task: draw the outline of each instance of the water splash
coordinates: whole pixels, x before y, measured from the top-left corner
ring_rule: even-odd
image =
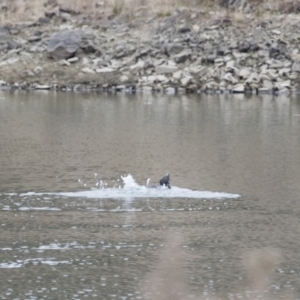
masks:
[[[174,186],[170,189],[166,188],[149,188],[145,186],[137,184],[132,175],[128,174],[127,176],[120,176],[123,182],[123,186],[121,185],[117,187],[110,187],[104,182],[100,180],[101,184],[97,188],[93,188],[89,190],[74,192],[43,193],[32,193],[32,192],[20,194],[23,197],[33,195],[54,195],[62,197],[90,198],[93,199],[129,199],[131,200],[135,198],[168,198],[166,199],[174,198],[197,199],[217,199],[234,198],[238,198],[241,196],[237,194],[226,193],[222,192],[201,191],[195,190],[191,190],[186,188],[182,188]]]
[[[133,189],[139,189],[141,186],[138,185],[135,181],[131,174],[126,175],[128,176],[121,176],[122,181],[123,179],[124,189],[128,190]]]

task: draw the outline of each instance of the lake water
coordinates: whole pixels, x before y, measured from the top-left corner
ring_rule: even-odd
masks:
[[[257,290],[261,288],[263,298],[280,299],[300,299],[299,223],[300,207],[300,96],[285,97],[230,95],[131,95],[83,94],[44,92],[0,92],[0,279],[0,299],[238,299],[261,298]],[[170,173],[172,189],[148,189],[145,182],[155,183],[166,173]],[[272,278],[264,284],[264,269],[271,269]]]

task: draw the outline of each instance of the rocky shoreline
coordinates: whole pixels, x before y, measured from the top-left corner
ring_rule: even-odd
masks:
[[[91,21],[86,16],[68,11],[49,11],[36,22],[15,24],[7,26],[0,26],[0,89],[88,91],[92,90],[118,92],[158,91],[170,94],[181,93],[270,93],[281,94],[298,93],[300,89],[300,16],[296,14],[283,14],[260,18],[248,15],[239,16],[226,14],[210,14],[199,10],[179,9],[170,17],[148,17],[140,16],[131,20],[119,18],[108,18],[97,21]]]

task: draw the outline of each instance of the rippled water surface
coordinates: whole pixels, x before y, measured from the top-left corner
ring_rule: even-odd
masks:
[[[260,265],[268,264],[268,257],[276,252],[281,254],[281,263],[275,266],[272,279],[263,288],[263,297],[275,299],[300,299],[299,223],[300,207],[300,97],[286,97],[225,95],[215,96],[112,95],[35,92],[0,92],[0,224],[1,228],[0,251],[0,299],[248,299],[256,295],[243,267],[246,252],[268,248],[267,257]],[[165,173],[170,173],[172,189],[147,189],[147,179],[156,184]],[[259,269],[255,276],[259,279]]]

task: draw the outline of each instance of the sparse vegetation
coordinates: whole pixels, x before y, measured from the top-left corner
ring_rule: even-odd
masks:
[[[260,1],[256,0],[241,1],[248,5],[239,6],[229,5],[229,0],[151,0],[147,1],[143,0],[105,0],[101,1],[91,0],[46,0],[42,1],[38,0],[0,0],[0,20],[1,24],[10,22],[35,20],[39,17],[43,15],[45,11],[54,10],[59,6],[83,13],[94,15],[101,12],[107,15],[111,15],[118,16],[124,13],[132,15],[141,7],[146,7],[148,13],[161,17],[168,16],[171,12],[180,7],[202,10],[204,12],[208,9],[213,11],[220,10],[226,10],[231,9],[237,12],[252,12],[256,16],[260,16],[267,12],[296,13],[300,11],[300,0],[264,0]]]
[[[112,10],[114,15],[117,16],[121,14],[123,10],[124,4],[124,0],[114,0],[113,10],[112,8]]]

